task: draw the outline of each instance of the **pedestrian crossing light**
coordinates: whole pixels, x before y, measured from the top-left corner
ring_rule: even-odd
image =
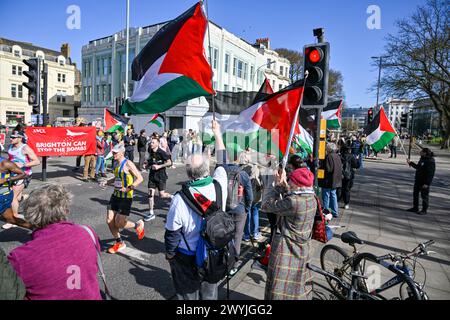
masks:
[[[408,126],[408,113],[402,113],[401,117],[401,121],[400,126],[402,128],[407,128]]]
[[[25,58],[23,61],[28,67],[28,71],[23,71],[24,75],[28,78],[28,82],[21,83],[28,89],[28,104],[33,106],[33,114],[40,114],[40,95],[41,91],[40,82],[41,76],[40,63],[39,58],[32,58],[27,60]]]
[[[325,42],[317,44],[304,46],[304,74],[305,82],[304,89],[303,106],[311,108],[326,108],[328,97],[329,60],[330,50],[330,44]]]

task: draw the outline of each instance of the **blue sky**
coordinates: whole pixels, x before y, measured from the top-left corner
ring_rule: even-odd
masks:
[[[270,37],[272,49],[283,47],[301,51],[304,45],[315,41],[312,32],[313,28],[322,27],[326,29],[326,40],[331,43],[331,67],[342,72],[344,79],[344,89],[348,106],[362,105],[367,107],[376,103],[376,94],[367,90],[377,80],[378,70],[371,66],[371,56],[377,56],[383,53],[384,39],[388,33],[396,33],[395,21],[412,14],[418,5],[424,4],[426,0],[337,0],[207,0],[210,19],[222,27],[252,43],[258,38]],[[69,42],[72,48],[72,58],[80,66],[82,45],[86,44],[91,40],[111,35],[125,27],[125,0],[0,0],[0,37],[33,43],[39,46],[59,50],[62,43]],[[194,4],[195,0],[131,0],[131,27],[144,26],[172,19]],[[66,11],[70,5],[78,5],[81,10],[81,30],[69,30],[66,26],[66,21],[69,16]],[[381,30],[368,30],[366,22],[370,15],[366,12],[369,5],[377,5],[381,11]],[[33,18],[38,23],[32,24]]]

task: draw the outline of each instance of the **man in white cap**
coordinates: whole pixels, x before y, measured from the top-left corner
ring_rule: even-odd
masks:
[[[134,190],[139,184],[143,182],[143,178],[140,172],[136,167],[133,162],[125,158],[125,148],[123,144],[117,144],[112,151],[114,160],[118,164],[114,170],[114,177],[107,181],[100,183],[101,186],[106,186],[106,184],[114,182],[114,191],[109,203],[107,215],[107,223],[112,234],[116,240],[114,245],[108,249],[108,253],[114,254],[126,248],[125,244],[121,238],[120,233],[120,229],[135,229],[137,235],[139,240],[143,239],[145,234],[144,223],[141,219],[135,223],[127,220],[130,214],[132,203]]]

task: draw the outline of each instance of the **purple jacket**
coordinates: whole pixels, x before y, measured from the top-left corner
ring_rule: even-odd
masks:
[[[46,228],[34,231],[32,235],[33,239],[25,244],[13,250],[8,257],[12,266],[25,285],[26,289],[26,298],[33,300],[101,300],[100,290],[97,275],[98,270],[96,249],[93,240],[87,231],[80,226],[70,222],[61,222],[50,225]],[[97,236],[94,231],[97,248],[101,248]]]

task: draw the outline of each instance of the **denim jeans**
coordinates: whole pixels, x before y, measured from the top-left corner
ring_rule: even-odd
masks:
[[[322,192],[323,208],[326,209],[330,210],[333,216],[336,217],[338,216],[339,212],[338,202],[337,198],[336,189],[332,189],[322,188]]]
[[[105,173],[105,157],[103,156],[97,156],[96,167],[95,172],[97,176],[100,170],[101,173]]]
[[[258,203],[253,205],[248,215],[247,214],[247,218],[244,231],[244,238],[249,240],[250,236],[255,236],[259,234],[259,213],[260,203]]]

